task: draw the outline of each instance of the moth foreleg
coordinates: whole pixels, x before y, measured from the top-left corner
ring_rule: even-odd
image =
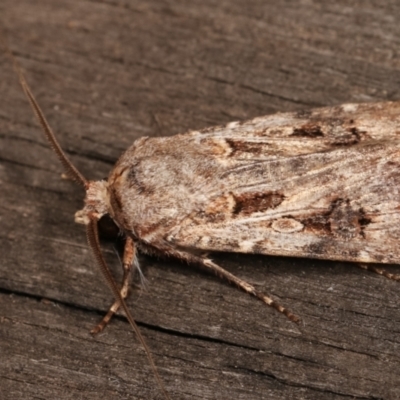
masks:
[[[360,263],[356,263],[357,266],[365,270],[371,271],[378,274],[383,276],[389,279],[397,281],[400,281],[400,274],[394,274],[390,273],[385,270],[381,268],[376,267],[370,264]]]
[[[122,263],[123,269],[123,277],[120,292],[122,298],[126,300],[129,290],[129,286],[133,269],[133,265],[136,254],[136,250],[135,245],[132,239],[128,236],[125,243]],[[97,325],[90,331],[92,334],[96,334],[102,331],[110,321],[113,315],[117,312],[120,307],[120,303],[117,299],[111,306],[106,314],[103,318],[101,322]]]

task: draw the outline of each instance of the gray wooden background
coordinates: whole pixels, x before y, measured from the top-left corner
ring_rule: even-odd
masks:
[[[167,135],[276,112],[353,102],[400,99],[400,2],[392,0],[285,1],[263,0],[142,0],[1,0],[0,23],[40,103],[65,150],[87,179],[105,178],[120,154],[138,137]],[[303,318],[300,327],[253,298],[192,267],[170,260],[140,257],[148,282],[146,292],[134,286],[128,303],[154,355],[161,376],[172,399],[400,399],[400,284],[345,263],[286,258],[219,254],[213,258],[235,274],[250,281]],[[71,182],[61,179],[62,167],[49,149],[16,80],[9,60],[1,53],[0,58],[0,393],[1,399],[157,399],[161,397],[146,358],[123,316],[116,318],[103,333],[93,338],[88,331],[99,321],[113,299],[97,271],[85,241],[84,229],[73,222],[74,212],[82,207],[83,191]],[[109,247],[106,254],[116,275],[120,268]]]

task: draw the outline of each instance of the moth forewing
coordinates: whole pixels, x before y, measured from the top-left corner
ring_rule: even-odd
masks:
[[[143,138],[126,151],[110,175],[109,186],[115,220],[124,230],[134,233],[139,241],[163,251],[197,254],[199,250],[210,251],[229,251],[364,262],[400,263],[400,251],[397,245],[400,234],[400,200],[398,194],[400,183],[399,157],[400,153],[400,103],[351,104],[299,113],[280,114],[167,138]]]

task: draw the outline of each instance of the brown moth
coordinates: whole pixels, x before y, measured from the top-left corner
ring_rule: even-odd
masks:
[[[400,237],[400,101],[370,104],[349,104],[297,113],[282,113],[163,138],[141,137],[120,158],[106,180],[88,182],[68,159],[59,145],[23,76],[17,67],[22,86],[49,141],[69,176],[86,189],[85,206],[75,214],[75,221],[85,225],[89,244],[99,265],[115,296],[115,302],[94,332],[101,331],[121,305],[144,347],[165,397],[169,398],[161,382],[147,347],[125,303],[133,264],[137,265],[136,251],[178,258],[203,267],[274,307],[295,322],[299,318],[249,284],[215,264],[206,254],[213,251],[223,251],[353,261],[359,263],[400,263],[400,251],[398,244]],[[124,277],[120,288],[115,282],[101,254],[98,233],[98,220],[109,215],[126,238],[123,261]],[[366,264],[359,265],[398,281],[398,276]]]

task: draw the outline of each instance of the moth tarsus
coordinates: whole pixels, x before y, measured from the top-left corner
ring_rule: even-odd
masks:
[[[12,59],[23,89],[47,138],[69,176],[82,185],[86,191],[84,208],[76,213],[75,221],[86,225],[87,238],[96,260],[116,300],[102,321],[91,333],[97,333],[104,328],[118,308],[122,307],[132,327],[146,351],[150,363],[165,398],[169,397],[160,379],[148,348],[125,302],[136,251],[176,258],[202,267],[259,299],[298,323],[299,318],[269,297],[257,291],[255,287],[227,271],[202,254],[214,251],[225,251],[349,261],[392,279],[400,280],[399,276],[363,263],[400,263],[398,240],[400,236],[400,200],[397,195],[400,182],[400,119],[400,101],[370,104],[350,104],[296,113],[278,114],[163,138],[140,138],[122,155],[105,181],[88,181],[73,165],[62,150],[11,53],[7,50]],[[120,288],[115,282],[101,254],[97,224],[106,216],[110,216],[126,239],[123,261],[124,275]]]
[[[400,274],[396,274],[390,273],[384,269],[376,267],[373,265],[362,263],[356,263],[357,266],[361,268],[383,276],[389,279],[400,282]]]

